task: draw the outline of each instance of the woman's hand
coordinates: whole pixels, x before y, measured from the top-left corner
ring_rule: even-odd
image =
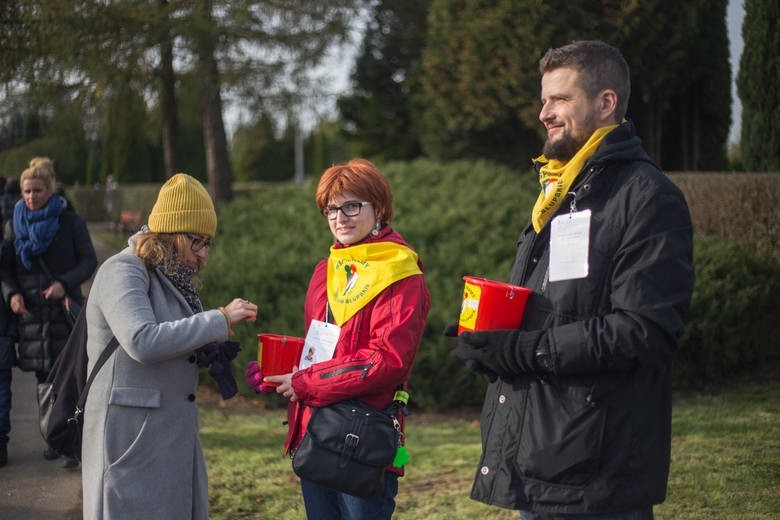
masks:
[[[256,361],[249,361],[245,375],[248,385],[257,392],[270,393],[274,392],[276,388],[270,385],[264,383],[262,371],[260,367]]]
[[[258,307],[246,299],[236,298],[224,307],[225,313],[231,325],[240,321],[255,322],[257,317]]]
[[[276,390],[276,392],[281,394],[292,402],[299,400],[292,387],[291,380],[293,374],[298,370],[298,366],[294,366],[292,372],[287,374],[268,376],[264,378],[264,381],[274,383],[280,383]]]
[[[10,302],[10,308],[15,314],[19,314],[25,316],[29,314],[29,312],[26,308],[23,297],[20,293],[16,293],[11,297]]]
[[[50,286],[41,293],[45,299],[50,300],[59,300],[63,298],[66,294],[65,288],[60,281],[54,281]]]

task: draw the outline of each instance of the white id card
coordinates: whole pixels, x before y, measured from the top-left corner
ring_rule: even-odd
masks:
[[[589,233],[591,217],[591,209],[570,213],[556,217],[551,224],[549,274],[549,282],[587,277],[589,270],[588,256],[589,244]]]
[[[332,359],[340,333],[340,327],[336,324],[324,322],[312,319],[306,337],[300,360],[298,365],[299,369],[304,369],[316,363]]]

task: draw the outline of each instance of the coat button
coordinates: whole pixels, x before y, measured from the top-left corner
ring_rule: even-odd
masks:
[[[486,466],[482,466],[480,470],[480,473],[483,475],[487,475],[489,472],[490,471],[488,467]]]
[[[500,395],[498,399],[498,400],[500,404],[504,404],[506,401],[506,396],[504,395]]]
[[[189,356],[188,361],[191,363],[195,363],[197,360],[197,356],[194,354],[193,354]]]
[[[194,394],[189,394],[187,397],[188,401],[193,402],[194,402],[196,398]]]

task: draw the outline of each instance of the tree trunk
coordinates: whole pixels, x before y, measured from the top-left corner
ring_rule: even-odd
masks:
[[[636,89],[636,93],[632,93],[631,104],[629,108],[629,116],[635,123],[637,135],[641,140],[644,148],[655,163],[661,166],[662,152],[662,111],[659,105],[649,96],[647,101],[640,88]]]
[[[166,25],[161,36],[160,45],[161,60],[160,69],[160,94],[162,126],[162,139],[166,177],[170,177],[182,169],[179,160],[178,125],[177,106],[175,90],[175,77],[173,67],[173,47],[169,31]],[[160,0],[160,4],[164,12],[167,5],[167,0]]]
[[[222,114],[222,108],[219,73],[215,57],[215,47],[214,36],[207,34],[202,34],[198,41],[198,66],[201,95],[204,141],[206,156],[206,164],[210,190],[217,206],[232,200],[232,172]],[[210,2],[204,0],[201,4],[202,14],[206,20],[210,20]]]

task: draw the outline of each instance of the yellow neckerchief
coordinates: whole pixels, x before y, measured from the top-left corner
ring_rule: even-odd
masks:
[[[589,139],[567,163],[556,159],[547,159],[543,154],[532,161],[536,163],[544,163],[539,172],[539,178],[542,189],[532,210],[532,223],[537,235],[560,205],[566,194],[587,160],[593,155],[606,135],[619,125],[618,124],[600,128],[593,132]]]
[[[392,242],[374,242],[342,248],[331,247],[328,261],[327,280],[327,293],[329,305],[337,325],[341,326],[383,290],[393,283],[404,278],[422,273],[418,265],[418,255],[406,246]]]

